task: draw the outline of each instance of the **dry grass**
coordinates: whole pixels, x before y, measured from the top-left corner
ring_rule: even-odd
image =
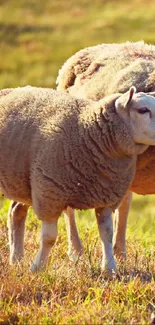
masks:
[[[93,218],[93,212],[90,212],[90,221],[87,213],[81,213],[82,217],[78,217],[78,225],[82,240],[84,244],[85,252],[84,256],[76,263],[70,262],[66,254],[67,248],[67,244],[65,226],[62,216],[59,221],[59,235],[56,243],[52,250],[48,266],[44,272],[36,274],[32,274],[28,269],[37,251],[39,243],[39,235],[40,225],[31,209],[29,218],[27,222],[27,229],[25,239],[25,256],[24,261],[15,266],[8,266],[9,252],[6,222],[6,214],[1,215],[0,246],[0,320],[0,324],[100,324],[151,324],[155,306],[155,262],[154,237],[150,238],[149,244],[146,244],[146,240],[140,239],[136,236],[136,229],[131,233],[131,228],[129,225],[128,252],[128,258],[126,262],[118,261],[118,273],[109,279],[101,270],[99,266],[101,255],[101,249],[95,220]],[[5,206],[1,211],[4,213],[8,204],[5,200]]]

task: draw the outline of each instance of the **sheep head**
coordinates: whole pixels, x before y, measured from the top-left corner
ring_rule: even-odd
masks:
[[[133,139],[136,144],[155,145],[155,93],[146,94],[141,92],[136,93],[136,87],[131,87],[128,92],[121,95],[115,102],[115,106],[117,114],[123,119],[126,125],[130,131]]]

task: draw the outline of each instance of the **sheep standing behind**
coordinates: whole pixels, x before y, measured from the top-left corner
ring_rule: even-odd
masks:
[[[155,145],[155,98],[142,93],[134,94],[134,88],[122,95],[117,94],[110,96],[99,102],[74,98],[67,94],[47,89],[31,87],[24,87],[5,91],[0,97],[1,114],[0,119],[0,151],[3,153],[0,158],[0,186],[5,196],[27,206],[32,205],[35,213],[42,222],[40,250],[32,266],[32,270],[39,269],[47,260],[50,250],[56,239],[57,233],[57,221],[62,211],[69,207],[77,209],[95,208],[103,252],[102,268],[115,269],[112,247],[112,223],[111,212],[118,206],[127,190],[134,176],[137,156],[145,150],[149,144]],[[10,255],[10,261],[13,262],[20,257],[20,253],[23,246],[23,238],[25,217],[20,212],[17,220],[17,213],[9,221]]]
[[[155,46],[146,44],[142,42],[131,43],[129,42],[121,44],[103,44],[86,48],[78,52],[66,61],[59,73],[57,80],[58,85],[57,90],[65,90],[69,93],[84,98],[89,98],[94,100],[98,100],[115,92],[125,92],[132,85],[136,86],[138,91],[148,92],[155,90]],[[118,257],[126,256],[126,249],[125,238],[127,219],[132,199],[132,191],[141,194],[155,194],[155,148],[151,146],[143,154],[138,157],[136,172],[135,178],[131,185],[130,190],[125,196],[115,215],[115,223],[114,246],[115,252]],[[66,218],[68,233],[69,250],[68,253],[72,259],[76,258],[78,254],[82,252],[82,245],[78,236],[75,221],[74,212],[70,209]]]

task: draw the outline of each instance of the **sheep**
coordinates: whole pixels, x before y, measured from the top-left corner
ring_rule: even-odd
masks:
[[[84,98],[89,98],[95,100],[99,100],[105,96],[109,95],[115,92],[123,93],[132,85],[136,86],[138,91],[148,92],[155,90],[155,46],[146,44],[142,41],[134,43],[128,42],[120,44],[103,44],[83,49],[78,52],[66,61],[60,70],[57,80],[57,89],[61,91],[64,90],[70,94]],[[136,174],[129,191],[127,192],[114,216],[115,230],[113,241],[115,253],[118,258],[126,257],[126,249],[125,238],[127,219],[132,199],[132,192],[140,194],[155,194],[155,171],[154,167],[155,153],[154,147],[150,146],[142,155],[138,156]],[[74,211],[70,210],[66,219],[68,235],[68,243],[69,245],[68,254],[73,261],[83,250],[82,244],[78,235],[75,222]]]
[[[23,248],[23,241],[25,217],[21,212],[17,213],[17,202],[22,203],[26,208],[31,205],[38,218],[42,221],[40,249],[31,267],[31,271],[37,271],[46,264],[51,248],[55,242],[57,235],[57,223],[59,215],[69,207],[73,209],[82,209],[95,208],[97,221],[102,244],[102,269],[115,270],[116,268],[112,247],[112,237],[113,233],[111,213],[118,206],[129,187],[134,177],[136,165],[137,155],[145,151],[149,145],[155,145],[155,131],[154,127],[155,119],[155,94],[147,95],[143,93],[135,93],[134,87],[122,95],[117,93],[107,97],[98,102],[77,98],[65,93],[54,90],[34,87],[30,86],[12,89],[1,94],[0,99],[1,114],[0,119],[0,149],[2,153],[0,160],[0,187],[5,196],[14,201],[16,210],[9,222],[10,263],[15,262],[19,257],[19,253]]]

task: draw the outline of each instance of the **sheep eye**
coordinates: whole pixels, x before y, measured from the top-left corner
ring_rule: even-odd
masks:
[[[144,108],[140,108],[136,111],[139,111],[137,112],[141,114],[150,113],[150,110],[146,107],[142,107]]]

